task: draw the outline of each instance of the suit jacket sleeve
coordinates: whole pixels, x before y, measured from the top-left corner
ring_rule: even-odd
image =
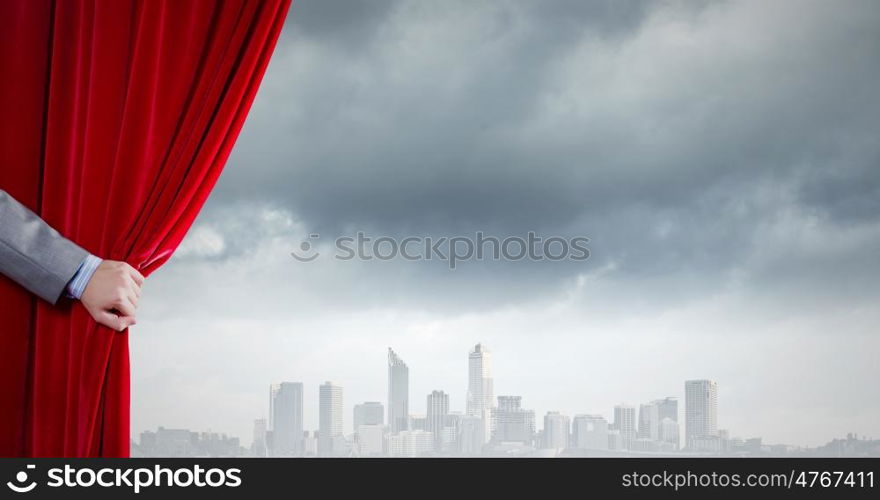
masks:
[[[56,303],[88,254],[85,250],[62,236],[38,216],[10,196],[4,191],[0,189],[0,272],[38,296],[51,303]]]

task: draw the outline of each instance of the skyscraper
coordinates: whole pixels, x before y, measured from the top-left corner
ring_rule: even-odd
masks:
[[[409,411],[409,371],[407,366],[401,358],[390,348],[388,350],[388,423],[392,434],[408,429]]]
[[[483,416],[482,412],[490,410],[494,403],[492,368],[492,354],[483,344],[477,344],[469,354],[469,380],[466,407],[466,415],[471,416]]]
[[[324,456],[339,455],[342,451],[339,444],[343,434],[343,396],[342,387],[329,381],[319,387],[319,421],[318,454]]]
[[[710,380],[687,380],[685,384],[685,442],[687,447],[694,448],[694,439],[699,439],[717,436],[717,383]]]
[[[427,396],[427,431],[433,433],[435,451],[442,451],[443,436],[443,432],[449,412],[449,395],[443,391],[435,390]]]
[[[660,427],[659,408],[656,402],[649,402],[651,403],[641,404],[639,410],[637,438],[641,439],[647,439],[658,442]]]
[[[484,426],[483,439],[488,439],[490,435],[491,421],[491,411],[495,403],[494,396],[494,384],[492,376],[492,354],[483,344],[478,343],[469,354],[468,377],[468,386],[466,406],[466,415],[481,418]]]
[[[270,385],[270,425],[272,429],[272,455],[279,457],[300,455],[303,451],[303,383],[281,382],[283,383]]]
[[[570,435],[570,418],[555,411],[551,411],[546,414],[544,418],[543,439],[542,448],[549,449],[563,450],[569,447]]]
[[[614,407],[614,417],[613,426],[615,430],[619,431],[621,443],[623,449],[630,449],[636,437],[636,421],[635,408],[629,405],[621,404]]]

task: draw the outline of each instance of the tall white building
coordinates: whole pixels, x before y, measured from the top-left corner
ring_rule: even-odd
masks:
[[[637,438],[642,439],[647,439],[653,441],[658,441],[660,428],[659,406],[654,402],[639,405],[639,417],[637,434]]]
[[[570,420],[569,416],[561,414],[557,411],[550,411],[545,415],[544,420],[543,435],[541,447],[545,449],[554,449],[560,451],[568,448],[570,440]]]
[[[492,353],[483,345],[478,343],[469,354],[469,381],[467,394],[466,411],[467,416],[483,416],[482,412],[490,410],[494,404],[494,384],[492,376]]]
[[[609,427],[608,423],[604,417],[599,415],[575,415],[572,425],[572,446],[577,449],[586,450],[605,450],[609,449]]]
[[[434,449],[439,452],[443,447],[443,432],[449,412],[449,395],[443,391],[435,390],[427,396],[427,415],[426,430],[434,434]]]
[[[322,456],[333,456],[341,453],[341,439],[343,435],[343,387],[329,381],[319,386],[319,420],[318,443],[318,454]]]
[[[401,358],[390,348],[388,350],[388,424],[392,434],[409,429],[409,371],[407,366]]]
[[[717,422],[717,383],[710,380],[687,380],[685,384],[685,443],[688,448],[700,448],[694,444],[705,442],[707,438],[717,437],[718,433]]]
[[[634,407],[626,404],[621,404],[614,407],[614,419],[613,423],[614,429],[618,431],[620,435],[621,446],[626,450],[630,449],[632,443],[636,438],[636,412]]]
[[[488,439],[490,435],[491,423],[491,411],[495,404],[494,393],[494,384],[492,372],[492,354],[483,344],[478,343],[469,354],[468,371],[468,385],[466,405],[466,416],[478,417],[483,420],[484,429],[483,433],[484,439]]]
[[[303,383],[281,382],[283,383],[270,385],[270,426],[272,430],[272,455],[278,457],[295,456],[303,453]]]

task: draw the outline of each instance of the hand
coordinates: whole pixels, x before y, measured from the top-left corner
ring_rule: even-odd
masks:
[[[104,260],[96,269],[85,289],[80,300],[86,309],[97,322],[118,331],[122,331],[132,325],[136,324],[135,315],[144,278],[137,270],[124,262]]]

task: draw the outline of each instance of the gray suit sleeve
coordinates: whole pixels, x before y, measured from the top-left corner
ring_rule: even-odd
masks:
[[[56,303],[88,254],[85,250],[62,236],[38,216],[10,196],[4,191],[0,189],[0,272],[38,296],[51,303]]]

